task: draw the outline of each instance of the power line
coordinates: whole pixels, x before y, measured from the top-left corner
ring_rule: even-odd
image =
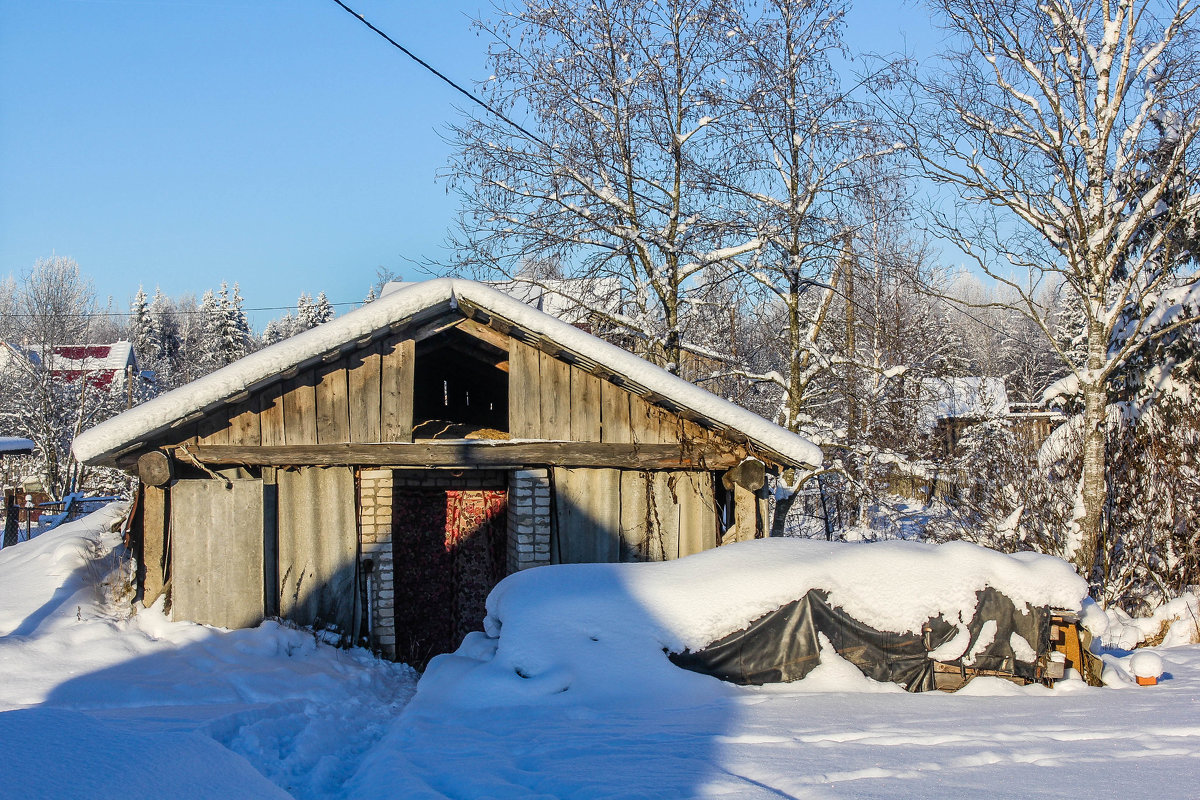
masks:
[[[37,314],[20,312],[6,314],[6,318],[43,318],[47,317],[64,318],[77,318],[81,319],[115,317],[134,317],[133,311],[123,312],[93,311],[95,312],[78,312]],[[291,311],[299,309],[296,305],[284,306],[244,308],[239,309],[244,313],[266,311]],[[185,309],[171,308],[169,312],[173,315],[192,315],[207,314],[211,312],[197,308],[193,309]],[[362,302],[347,301],[328,304],[333,307],[350,306],[359,306],[365,304]]]
[[[409,50],[349,7],[341,0],[331,0],[360,22],[417,63],[476,104],[533,140],[544,146],[549,147],[548,143],[538,136],[532,133],[489,104],[455,82]]]

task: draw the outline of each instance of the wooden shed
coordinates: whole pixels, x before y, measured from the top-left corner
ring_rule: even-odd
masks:
[[[807,441],[572,326],[479,283],[443,278],[405,287],[325,325],[281,342],[103,423],[78,437],[73,448],[81,462],[136,471],[142,479],[133,530],[139,533],[140,587],[147,605],[167,591],[174,617],[229,627],[250,626],[271,615],[330,631],[347,643],[367,644],[395,658],[421,665],[433,654],[453,649],[466,631],[480,627],[487,592],[507,573],[543,564],[673,559],[741,538],[754,538],[768,528],[761,492],[764,472],[820,464],[820,450]]]

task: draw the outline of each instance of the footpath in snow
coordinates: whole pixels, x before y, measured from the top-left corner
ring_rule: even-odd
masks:
[[[311,634],[269,622],[255,630],[228,632],[168,620],[155,608],[125,619],[103,600],[115,537],[100,530],[118,514],[113,508],[0,552],[0,737],[0,796],[51,798],[158,796],[177,798],[855,798],[1200,797],[1200,645],[1158,647],[1167,672],[1157,687],[1091,688],[1070,681],[1053,690],[979,678],[958,694],[909,694],[892,685],[874,683],[830,652],[801,683],[744,689],[690,673],[678,682],[686,691],[648,693],[647,681],[671,680],[670,670],[647,671],[647,640],[624,642],[612,628],[591,631],[606,640],[604,659],[583,669],[579,646],[537,634],[537,620],[525,626],[514,658],[540,667],[541,687],[515,702],[498,702],[505,681],[488,687],[488,670],[473,674],[470,662],[487,662],[496,643],[476,636],[456,658],[437,662],[414,699],[415,675],[407,668],[318,643]],[[492,606],[519,610],[521,596],[553,606],[553,586],[507,586]],[[1135,639],[1136,622],[1114,618],[1114,627],[1127,645]],[[1120,653],[1105,658],[1114,671],[1129,661]],[[588,691],[544,692],[556,682]]]
[[[339,798],[360,757],[385,731],[412,694],[416,675],[407,667],[380,661],[361,651],[343,651],[316,642],[311,633],[268,622],[253,630],[226,632],[195,624],[169,622],[156,607],[126,618],[105,601],[113,583],[111,570],[122,568],[113,549],[119,537],[101,531],[120,514],[119,504],[0,552],[0,738],[0,796],[51,799],[141,797],[202,798]]]

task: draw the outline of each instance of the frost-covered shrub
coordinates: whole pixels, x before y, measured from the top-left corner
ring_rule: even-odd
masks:
[[[1098,562],[1091,578],[1093,596],[1106,605],[1117,605],[1132,614],[1145,614],[1200,583],[1200,466],[1196,455],[1200,448],[1200,410],[1192,404],[1168,401],[1138,409],[1131,403],[1114,405],[1110,410],[1107,434],[1108,462],[1108,496]],[[946,498],[946,514],[932,519],[925,532],[932,541],[966,540],[1007,552],[1030,550],[1068,558],[1077,527],[1081,465],[1082,418],[1074,416],[1052,434],[1038,451],[1002,424],[985,423],[972,428],[963,438],[954,466],[967,482],[957,497]]]
[[[1101,583],[1104,599],[1119,603],[1132,613],[1145,613],[1200,583],[1200,471],[1196,456],[1200,446],[1200,410],[1191,404],[1165,402],[1142,414],[1120,421],[1109,433],[1111,467],[1108,475],[1110,503],[1108,511]]]

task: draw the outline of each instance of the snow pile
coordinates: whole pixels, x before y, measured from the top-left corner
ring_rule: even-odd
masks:
[[[129,604],[123,590],[129,564],[117,557],[119,535],[103,532],[122,511],[117,504],[0,552],[0,660],[5,672],[0,687],[0,741],[20,743],[19,756],[0,769],[11,796],[57,798],[169,795],[180,798],[273,797],[342,797],[342,785],[412,694],[416,677],[409,668],[377,660],[363,651],[343,651],[317,642],[312,633],[270,621],[255,629],[227,632],[192,623],[169,621],[157,606],[129,617],[113,599]]]
[[[729,690],[716,679],[680,670],[668,661],[667,652],[696,651],[815,588],[827,590],[830,603],[876,630],[918,633],[925,621],[940,615],[953,624],[972,618],[980,588],[992,587],[1020,604],[1079,610],[1087,585],[1060,559],[1028,553],[1005,555],[963,542],[933,545],[902,541],[848,544],[781,538],[739,543],[674,561],[660,563],[563,565],[522,572],[503,580],[488,597],[487,633],[470,635],[456,653],[434,659],[419,686],[415,706],[555,704],[603,706],[615,702],[676,705],[708,700]]]
[[[1161,639],[1154,644],[1165,647],[1200,643],[1200,594],[1188,593],[1159,607],[1148,617],[1133,618],[1117,606],[1105,609],[1090,600],[1085,603],[1082,621],[1087,630],[1108,648],[1126,650],[1135,648],[1150,640]]]

